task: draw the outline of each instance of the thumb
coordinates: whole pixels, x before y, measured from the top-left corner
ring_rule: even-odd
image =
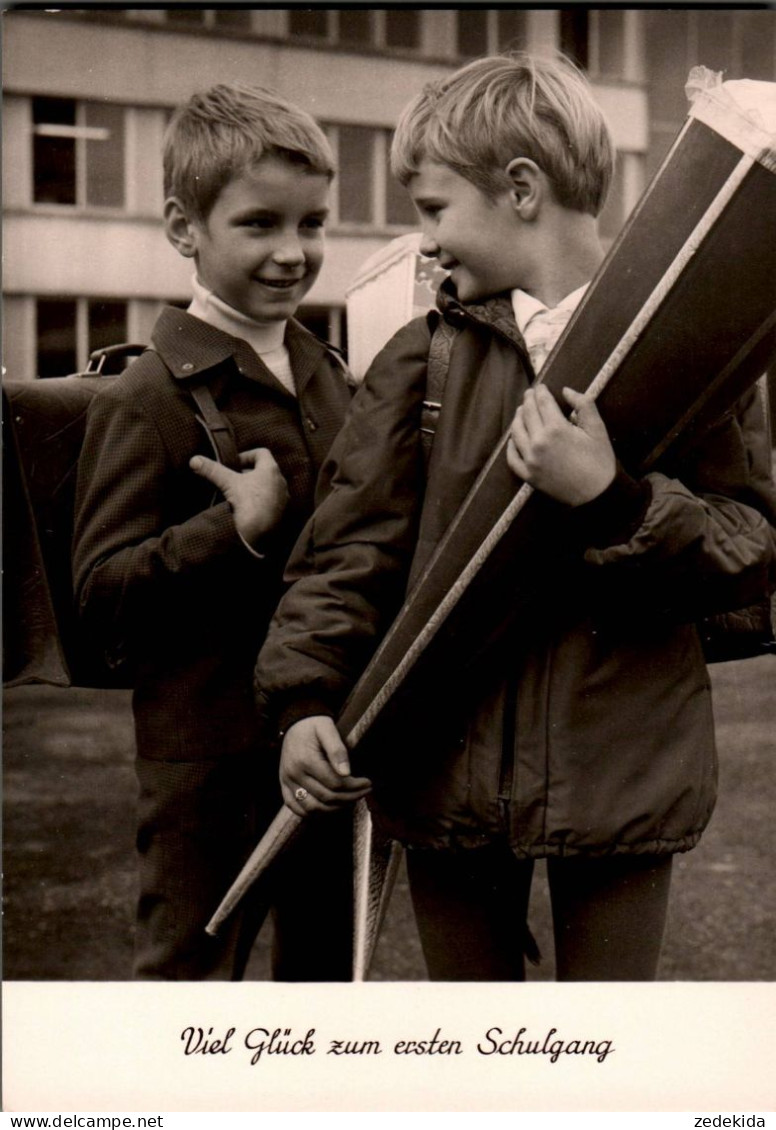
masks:
[[[597,407],[595,400],[591,397],[565,386],[562,394],[573,410],[572,419],[582,430],[591,435],[606,434],[606,429]]]
[[[189,466],[196,474],[210,482],[223,492],[228,488],[232,472],[221,464],[205,456],[197,455],[190,459]]]
[[[350,775],[350,763],[347,749],[337,729],[333,719],[326,719],[323,724],[320,739],[327,759],[331,765],[340,776],[345,777]]]

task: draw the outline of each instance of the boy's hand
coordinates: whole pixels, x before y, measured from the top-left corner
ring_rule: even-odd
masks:
[[[568,388],[563,389],[564,398],[574,410],[576,424],[565,418],[553,396],[545,386],[539,385],[527,390],[522,404],[515,414],[507,447],[507,460],[512,471],[527,483],[557,500],[573,507],[591,501],[602,493],[616,477],[616,460],[607,431],[593,399]]]
[[[298,815],[303,816],[315,811],[332,811],[355,802],[371,790],[371,781],[350,776],[350,765],[347,751],[332,718],[325,716],[312,716],[303,719],[291,726],[284,737],[280,765],[280,783],[285,804]]]
[[[289,494],[286,482],[271,452],[265,448],[250,450],[240,454],[241,472],[234,471],[211,459],[198,455],[190,460],[189,465],[192,470],[215,485],[224,495],[232,509],[235,526],[239,534],[249,545],[253,545],[278,523],[287,505]]]

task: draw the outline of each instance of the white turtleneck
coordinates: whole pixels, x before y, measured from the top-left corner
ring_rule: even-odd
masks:
[[[289,355],[284,343],[286,321],[261,323],[244,314],[228,304],[207,288],[195,275],[192,282],[193,298],[187,312],[220,330],[245,341],[251,346],[262,361],[292,395],[296,395],[295,383]]]

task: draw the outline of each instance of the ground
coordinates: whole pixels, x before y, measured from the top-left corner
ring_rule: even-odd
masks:
[[[4,978],[36,980],[126,980],[131,962],[134,899],[132,731],[128,692],[22,687],[6,691],[4,715]],[[697,849],[676,860],[668,926],[660,972],[661,980],[776,980],[776,841],[773,814],[776,804],[776,694],[776,659],[767,657],[712,667],[721,770],[720,800],[712,823]],[[405,881],[402,873],[395,890],[373,964],[371,979],[412,981],[426,978]],[[544,981],[553,977],[550,919],[543,869],[538,870],[530,920],[544,957],[540,966],[530,970],[530,978]],[[268,932],[265,928],[254,949],[248,976],[259,981],[268,977]]]

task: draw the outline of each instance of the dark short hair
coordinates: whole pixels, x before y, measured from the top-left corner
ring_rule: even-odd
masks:
[[[194,218],[205,221],[225,184],[242,171],[269,155],[278,156],[311,172],[333,178],[335,166],[332,150],[321,128],[309,114],[272,91],[259,86],[240,84],[219,84],[203,92],[196,93],[174,113],[165,134],[163,156],[165,198],[177,197]]]

